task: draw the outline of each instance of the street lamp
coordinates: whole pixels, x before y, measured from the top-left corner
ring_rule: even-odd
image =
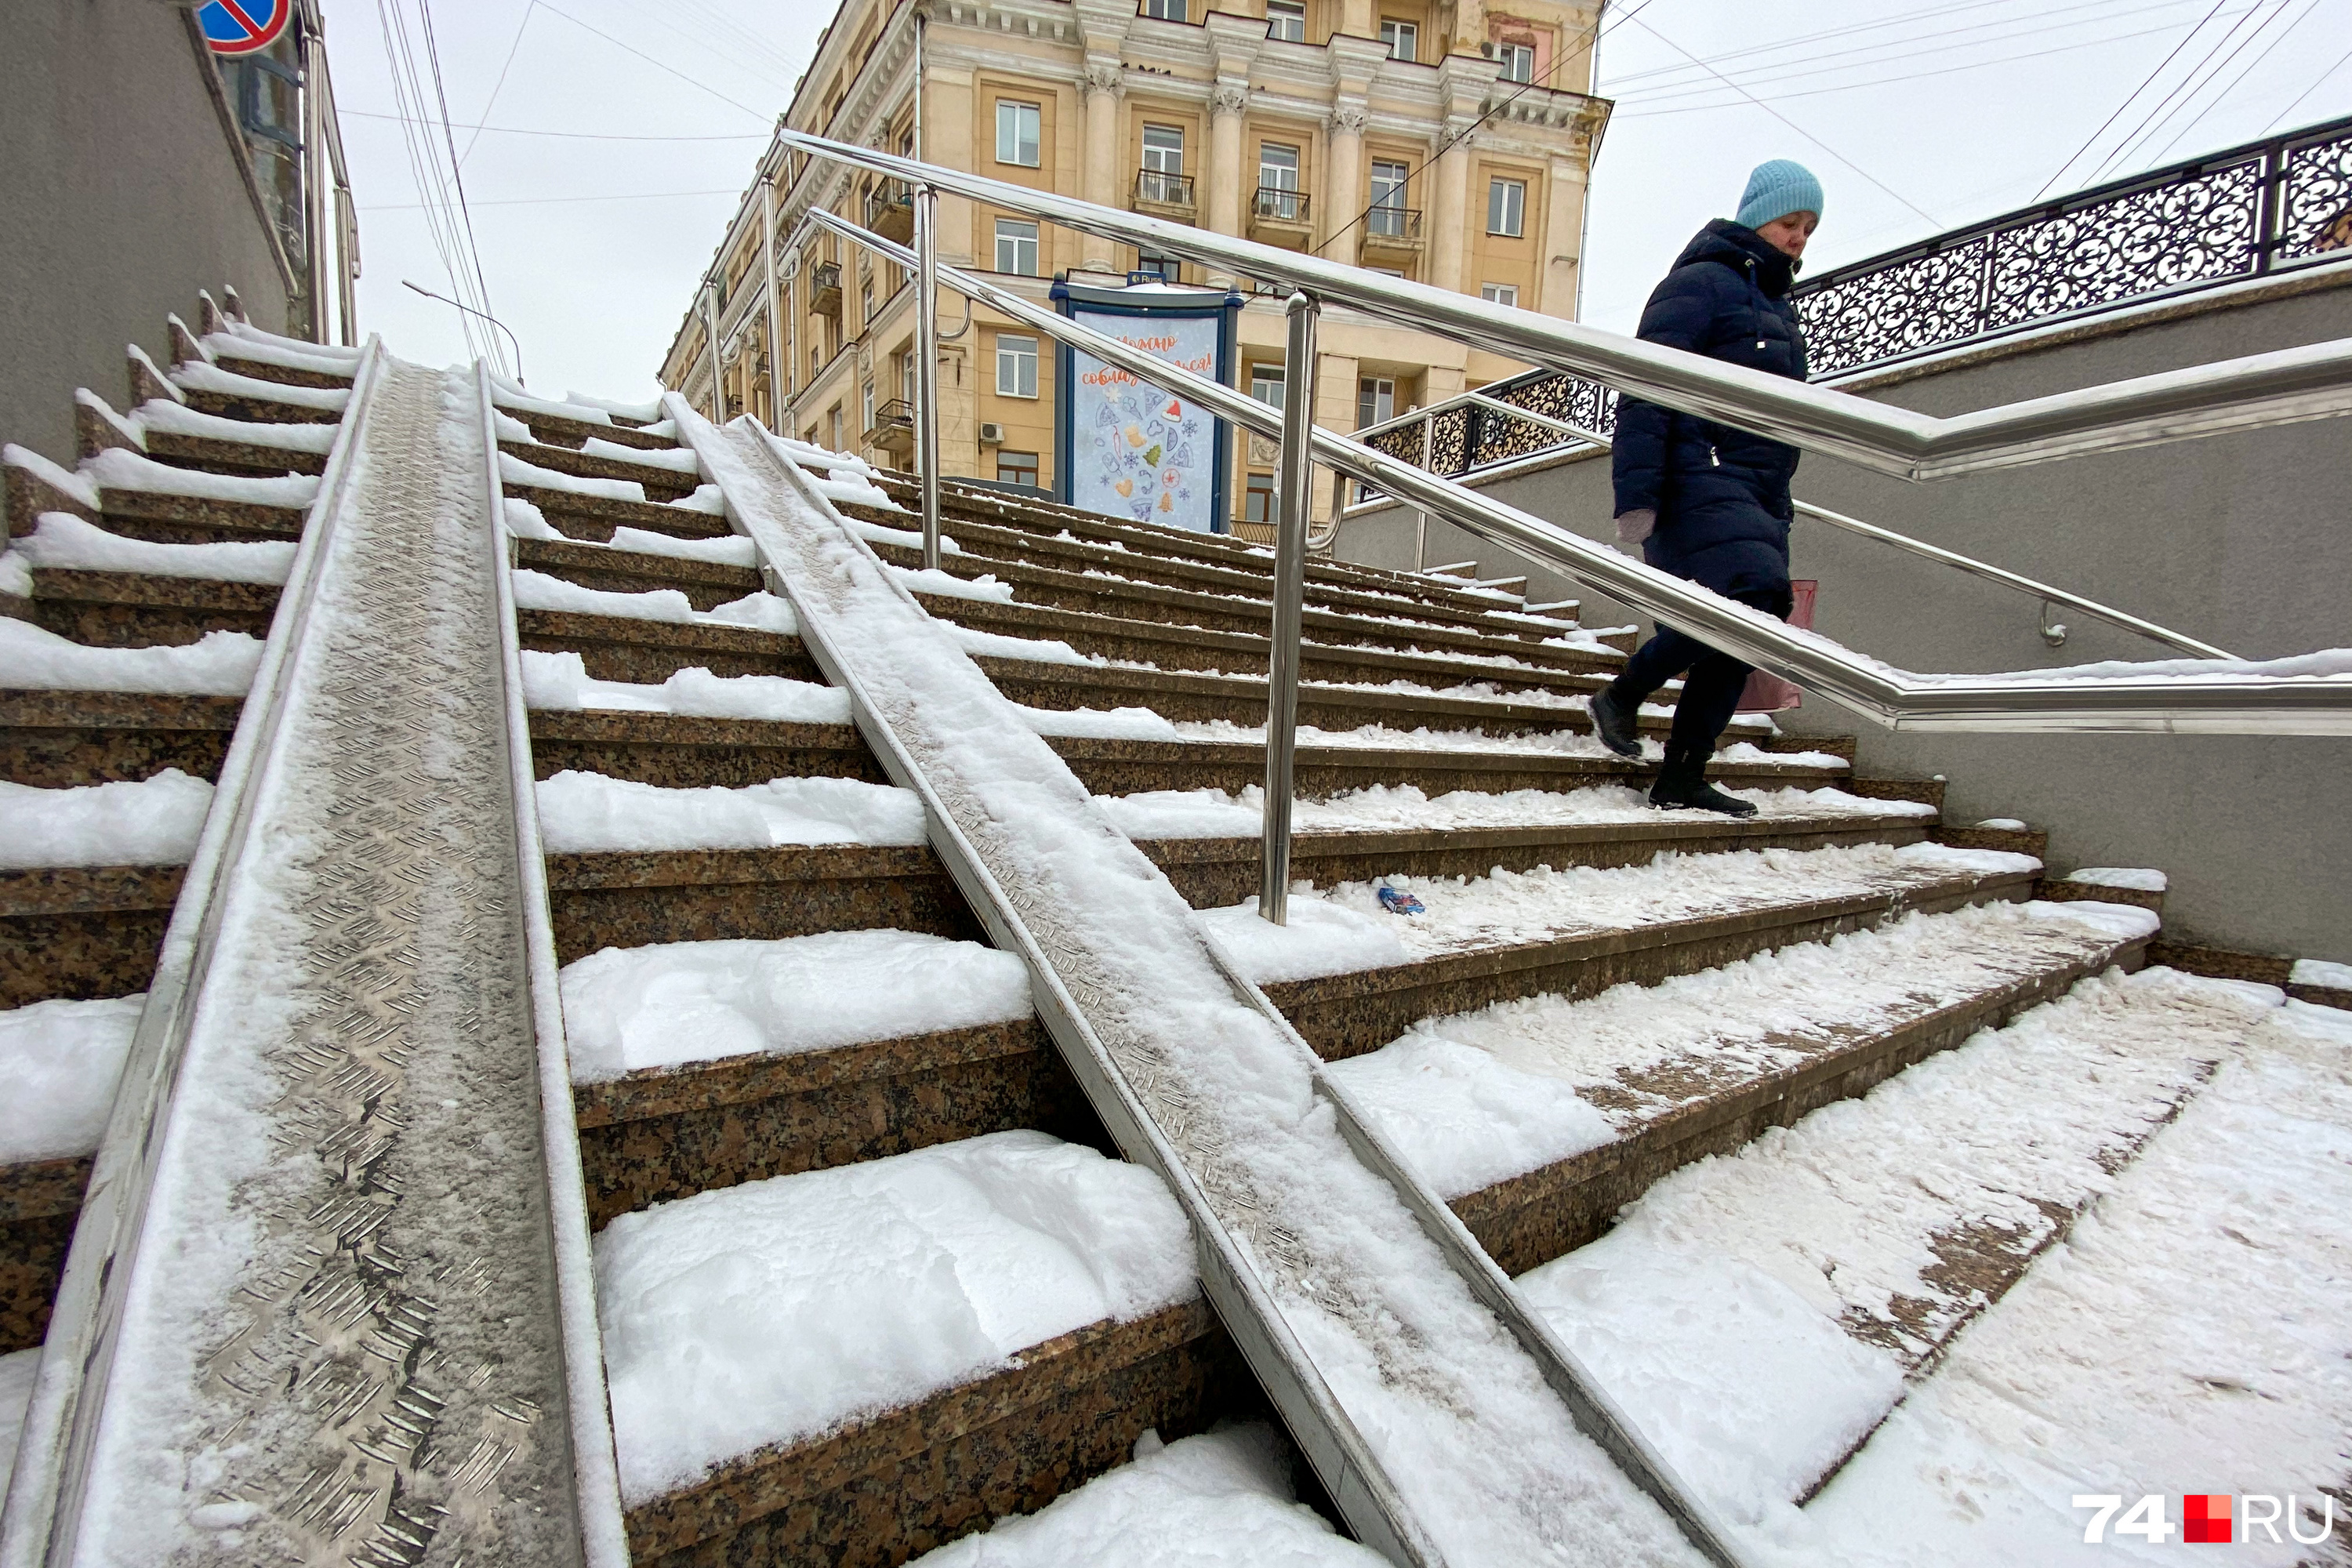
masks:
[[[410,280],[403,279],[404,286],[422,295],[449,305],[488,322],[506,334],[514,347],[517,365],[517,384],[527,387],[519,342],[512,331],[494,317],[447,297],[425,289]]]

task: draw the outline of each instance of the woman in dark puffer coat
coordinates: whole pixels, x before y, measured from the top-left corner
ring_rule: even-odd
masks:
[[[1628,398],[1620,406],[1612,468],[1620,541],[1642,544],[1649,564],[1784,620],[1791,609],[1788,542],[1796,449],[1730,426]],[[1712,220],[1687,246],[1646,304],[1638,334],[1642,339],[1802,381],[1807,359],[1799,320],[1787,294],[1822,205],[1819,181],[1799,164],[1777,159],[1755,169],[1734,221]],[[1757,808],[1706,784],[1704,767],[1734,713],[1751,667],[1664,625],[1591,704],[1600,738],[1622,755],[1639,755],[1635,720],[1642,701],[1676,675],[1687,672],[1651,802],[1660,807],[1696,807],[1747,817]]]

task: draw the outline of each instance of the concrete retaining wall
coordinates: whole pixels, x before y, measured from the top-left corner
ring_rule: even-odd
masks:
[[[71,390],[86,384],[119,405],[125,395],[124,344],[136,341],[163,359],[166,311],[193,320],[199,289],[236,288],[257,326],[284,331],[289,297],[275,247],[246,183],[232,132],[205,82],[212,67],[191,38],[186,9],[152,0],[74,0],[10,8],[12,37],[0,60],[0,437],[62,459],[72,456]]]
[[[1915,485],[1808,455],[1795,487],[1803,499],[2085,595],[2247,657],[2268,658],[2352,644],[2352,424],[2340,418]],[[2352,836],[2337,813],[2352,767],[2352,741],[2196,736],[2016,736],[1894,733],[1818,698],[1782,721],[1794,731],[1860,734],[1863,772],[1895,776],[1949,775],[1948,822],[2016,816],[2052,831],[2052,867],[2154,866],[2173,876],[2166,919],[2172,941],[2352,962]],[[1850,388],[1906,407],[1949,415],[2242,354],[2352,335],[2352,262],[2293,278],[2242,286],[1848,382]],[[2038,602],[1820,524],[1799,521],[1791,545],[1796,575],[1821,580],[1816,628],[1859,650],[1914,670],[1990,671],[2168,656],[2157,645],[2070,614],[2063,647],[2044,646]],[[1612,538],[1606,454],[1551,465],[1493,482],[1492,494],[1591,538]],[[1349,520],[1337,547],[1341,558],[1388,566],[1414,565],[1415,514],[1391,510]],[[1476,559],[1486,577],[1529,572],[1528,563],[1433,521],[1425,542],[1426,564]],[[1583,598],[1588,625],[1626,624],[1640,618],[1552,574],[1530,571],[1531,598]]]

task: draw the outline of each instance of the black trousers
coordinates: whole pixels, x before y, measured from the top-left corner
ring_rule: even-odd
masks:
[[[1735,715],[1751,666],[1663,624],[1655,635],[1631,656],[1615,684],[1619,698],[1635,706],[1676,675],[1685,676],[1673,721],[1668,745],[1710,751]],[[1756,591],[1727,595],[1738,602],[1785,621],[1793,606],[1791,591],[1784,585],[1774,591]]]

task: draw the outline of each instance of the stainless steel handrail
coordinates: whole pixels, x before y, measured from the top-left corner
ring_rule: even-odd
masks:
[[[1920,480],[2199,437],[2232,429],[2352,414],[2352,339],[2291,348],[1941,418],[1648,342],[1273,247],[778,127],[776,140],[801,152],[914,181],[1010,211],[1215,267],[1224,267],[1514,359],[1597,380],[1633,395],[1908,479]]]
[[[2041,599],[2046,604],[2061,604],[2198,658],[2233,659],[2237,655],[2073,593],[1798,499],[1792,503],[1797,513]],[[1475,406],[1560,433],[1575,442],[1608,452],[1614,445],[1607,437],[1553,416],[1514,405],[1474,389],[1382,424],[1356,430],[1355,437],[1369,444],[1375,437],[1433,419],[1458,407]],[[1424,423],[1424,469],[1429,445]]]
[[[1723,649],[1821,694],[1887,728],[2028,731],[2158,731],[2323,735],[2352,735],[2352,673],[2305,674],[2251,668],[2118,668],[2125,672],[2088,679],[2062,669],[1995,676],[1922,676],[1868,658],[1820,636],[1792,627],[1543,520],[1319,426],[1313,429],[1315,459]],[[1231,387],[1181,369],[959,269],[940,265],[939,281],[1003,314],[1191,401],[1234,425],[1279,440],[1282,415]],[[912,253],[829,213],[814,211],[812,219],[902,264]]]

